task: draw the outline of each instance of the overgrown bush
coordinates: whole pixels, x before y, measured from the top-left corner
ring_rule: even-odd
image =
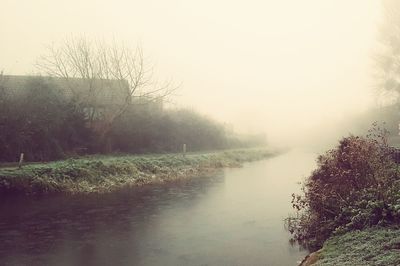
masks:
[[[51,83],[46,80],[39,77],[33,77],[27,80],[23,90],[4,88],[0,88],[0,161],[16,161],[20,153],[25,153],[25,159],[32,161],[39,161],[59,159],[71,153],[75,153],[76,149],[87,147],[92,133],[87,129],[84,114],[79,108],[70,101]]]
[[[287,219],[289,231],[293,234],[295,239],[312,248],[320,247],[325,240],[335,233],[339,233],[357,229],[361,229],[375,225],[388,224],[395,224],[400,222],[400,179],[397,174],[397,166],[391,158],[392,150],[386,143],[387,131],[374,124],[374,127],[366,137],[350,136],[342,139],[337,147],[318,157],[318,167],[304,183],[301,195],[292,195],[292,201],[293,207],[296,211],[296,216]]]
[[[226,131],[223,125],[196,112],[187,109],[167,110],[160,111],[143,108],[138,108],[134,106],[129,110],[115,123],[111,136],[113,143],[113,148],[120,151],[129,153],[136,152],[178,152],[182,151],[182,146],[185,142],[188,151],[213,150],[228,148],[238,147],[241,142],[234,143],[231,137]]]

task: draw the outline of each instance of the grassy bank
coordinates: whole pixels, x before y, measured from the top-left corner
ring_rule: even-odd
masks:
[[[0,193],[4,194],[9,193],[40,194],[57,192],[72,193],[106,192],[130,185],[140,185],[152,183],[160,183],[178,179],[199,176],[211,173],[223,167],[238,167],[243,163],[262,159],[272,155],[271,151],[254,149],[233,150],[209,153],[188,154],[184,157],[180,154],[155,155],[107,156],[93,156],[46,163],[27,165],[20,169],[13,167],[6,167],[0,168]]]
[[[333,237],[326,241],[323,248],[319,253],[317,262],[311,265],[320,266],[335,266],[339,265],[364,266],[373,265],[385,266],[400,265],[400,229],[388,228],[374,228],[366,230],[350,232],[340,236]]]

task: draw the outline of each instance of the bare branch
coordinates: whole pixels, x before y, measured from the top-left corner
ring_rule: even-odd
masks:
[[[102,41],[92,42],[84,38],[67,38],[59,47],[49,46],[47,55],[40,57],[36,65],[39,70],[52,77],[63,79],[74,98],[81,107],[90,107],[91,112],[90,117],[91,123],[95,116],[96,110],[100,105],[100,100],[108,95],[111,99],[116,95],[122,95],[122,101],[109,102],[110,107],[109,112],[104,119],[107,122],[101,130],[103,133],[110,129],[113,122],[116,118],[123,114],[132,103],[132,98],[142,97],[142,98],[158,100],[166,97],[176,91],[178,87],[173,87],[171,80],[160,85],[154,81],[152,67],[146,67],[142,48],[139,46],[134,50],[129,49],[126,45],[118,45],[115,41],[110,45]]]

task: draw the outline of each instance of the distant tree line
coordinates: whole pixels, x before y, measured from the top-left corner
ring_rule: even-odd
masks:
[[[140,153],[163,152],[178,152],[182,150],[182,144],[186,144],[189,151],[211,150],[250,146],[262,143],[265,139],[256,135],[245,138],[237,136],[228,130],[221,124],[214,121],[191,110],[182,109],[172,110],[160,108],[149,99],[132,102],[123,114],[116,118],[106,140],[88,125],[88,118],[86,109],[75,102],[74,98],[66,97],[59,88],[45,78],[37,77],[31,77],[23,85],[24,89],[16,92],[0,83],[0,161],[11,162],[16,161],[21,153],[25,153],[25,158],[29,161],[43,161],[54,160],[77,155],[96,153]],[[103,149],[106,144],[109,149]]]
[[[69,38],[58,46],[50,46],[46,54],[40,57],[36,65],[45,76],[7,76],[0,74],[0,161],[16,161],[20,154],[24,153],[28,161],[42,161],[58,159],[71,156],[94,153],[110,153],[177,152],[182,150],[182,145],[186,144],[188,151],[195,151],[250,146],[263,142],[264,138],[258,136],[238,137],[222,125],[191,110],[164,110],[161,103],[176,89],[170,82],[159,83],[153,78],[152,67],[146,66],[141,47],[132,50],[123,45],[105,43],[101,41],[93,42],[85,38]]]

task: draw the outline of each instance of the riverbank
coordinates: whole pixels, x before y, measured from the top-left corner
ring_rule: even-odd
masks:
[[[367,230],[350,232],[343,235],[332,237],[325,242],[323,248],[316,253],[312,253],[302,265],[329,266],[343,265],[360,266],[378,265],[383,266],[400,265],[400,229],[396,228],[372,228]]]
[[[53,162],[27,165],[20,169],[13,167],[6,167],[0,168],[0,194],[41,194],[61,192],[66,193],[81,193],[106,192],[127,186],[137,186],[145,184],[169,182],[177,179],[188,178],[211,174],[219,169],[226,167],[240,167],[243,163],[262,159],[272,156],[274,152],[263,149],[246,149],[242,150],[232,150],[217,152],[188,154],[184,156],[180,154],[152,155],[106,156],[92,156]]]
[[[346,137],[340,140],[338,146],[319,156],[317,160],[317,167],[303,183],[302,191],[300,195],[292,194],[292,204],[297,214],[287,219],[288,230],[293,234],[294,238],[313,251],[322,248],[319,252],[310,254],[301,265],[354,265],[358,266],[371,265],[400,265],[400,238],[398,237],[400,221],[400,186],[399,165],[395,159],[397,151],[388,145],[385,136],[385,131],[375,125],[367,137],[353,136]]]

